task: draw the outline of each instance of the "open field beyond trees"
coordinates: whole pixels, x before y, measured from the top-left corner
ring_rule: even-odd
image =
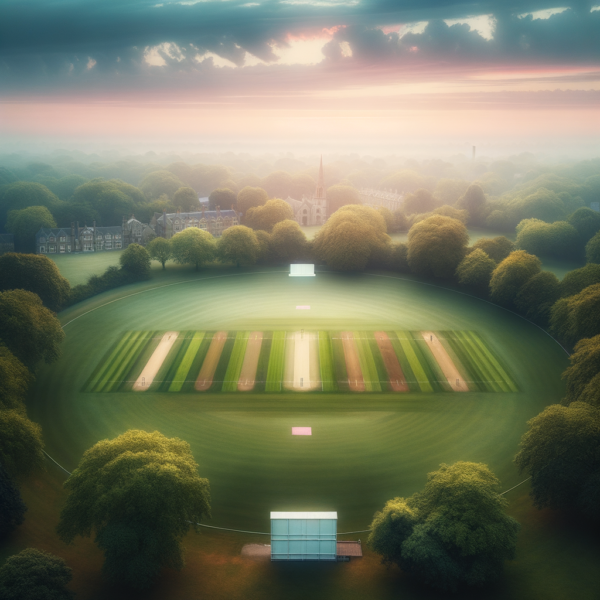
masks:
[[[549,404],[559,402],[565,392],[561,376],[569,361],[565,352],[544,331],[512,313],[472,297],[405,277],[319,272],[315,278],[295,279],[277,267],[251,270],[195,272],[177,269],[142,283],[106,292],[59,314],[66,333],[62,356],[53,366],[40,368],[28,408],[31,418],[42,424],[48,452],[69,471],[75,468],[83,452],[99,440],[114,437],[133,427],[189,441],[202,476],[210,479],[213,513],[211,525],[257,532],[268,532],[270,510],[338,510],[340,532],[366,530],[375,512],[390,498],[410,495],[423,487],[428,472],[459,460],[488,463],[505,491],[523,480],[512,461],[527,422]],[[291,367],[285,353],[286,333],[313,332],[313,340],[293,340],[318,348],[320,370],[334,371],[337,359],[331,332],[373,332],[373,340],[354,340],[356,361],[362,371],[391,368],[389,344],[374,332],[387,332],[394,351],[393,332],[426,332],[444,338],[443,332],[476,333],[519,389],[499,394],[479,390],[461,394],[409,389],[398,393],[288,393],[241,393],[222,388],[218,394],[173,389],[174,393],[151,387],[141,394],[119,390],[106,394],[84,392],[94,371],[118,345],[138,332],[150,332],[156,347],[138,353],[139,376],[162,341],[164,355],[178,358],[164,364],[170,388],[186,369],[204,369],[199,360],[208,339],[223,331],[221,352],[228,351],[227,365],[213,356],[214,379],[239,382],[243,369],[284,377]],[[156,587],[139,598],[278,598],[443,598],[379,564],[379,558],[365,547],[365,558],[348,564],[279,566],[240,557],[244,543],[268,543],[268,536],[204,530],[186,537],[187,567],[181,572],[167,572]],[[537,511],[528,500],[526,484],[508,493],[509,513],[523,523],[516,560],[507,565],[505,579],[491,590],[474,590],[468,598],[518,599],[575,597],[593,600],[600,582],[596,567],[600,556],[592,534],[582,525],[565,523],[551,511]],[[74,571],[74,589],[81,600],[127,597],[101,579],[102,555],[89,538],[65,547],[53,533],[65,495],[61,487],[66,475],[51,465],[47,472],[26,483],[22,494],[30,507],[26,522],[9,540],[0,559],[33,544],[65,558]],[[246,362],[248,346],[258,346],[258,332],[263,346],[272,335],[269,357]],[[312,436],[291,436],[293,426],[312,426]],[[468,360],[449,345],[446,353],[465,367]],[[366,540],[365,532],[345,537]],[[315,373],[310,359],[302,368]],[[178,335],[169,348],[168,335]],[[375,345],[381,360],[372,358]],[[114,362],[124,372],[129,366]]]

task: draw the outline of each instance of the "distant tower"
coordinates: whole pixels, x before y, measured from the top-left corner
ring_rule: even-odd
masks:
[[[476,157],[476,146],[473,146],[472,149],[472,160],[474,161]]]
[[[314,199],[317,200],[325,199],[326,197],[324,185],[323,168],[322,156],[321,154],[319,173]]]

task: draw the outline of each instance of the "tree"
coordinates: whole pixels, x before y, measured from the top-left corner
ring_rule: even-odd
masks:
[[[165,269],[165,263],[172,255],[172,249],[170,241],[162,237],[156,237],[148,243],[147,248],[150,258],[156,260],[161,263],[163,270]]]
[[[498,265],[493,272],[490,284],[491,299],[495,302],[504,306],[512,306],[517,294],[522,286],[532,277],[541,271],[541,261],[536,257],[521,250],[513,252]]]
[[[581,251],[577,230],[566,221],[557,221],[551,224],[535,219],[529,219],[521,222],[517,228],[518,233],[516,243],[517,247],[537,256],[577,257]]]
[[[271,234],[270,247],[276,259],[284,262],[298,260],[304,258],[307,251],[307,241],[304,233],[296,221],[290,220],[284,220],[275,225]]]
[[[173,205],[182,212],[189,212],[198,211],[200,207],[198,195],[191,187],[181,187],[173,194]]]
[[[236,207],[237,196],[235,192],[227,188],[219,188],[212,191],[209,196],[209,206],[210,210],[215,210],[218,206],[222,209],[231,209]]]
[[[204,518],[210,516],[209,481],[198,476],[198,467],[187,443],[177,438],[167,438],[158,432],[149,433],[137,430],[131,430],[112,440],[102,440],[85,452],[77,468],[64,484],[69,494],[61,514],[57,531],[63,541],[71,543],[76,536],[90,536],[94,531],[96,542],[105,555],[104,572],[110,579],[137,588],[148,587],[164,566],[179,569],[184,566],[182,540],[186,533]]]
[[[46,207],[40,206],[33,206],[19,210],[9,211],[6,224],[6,230],[14,234],[17,250],[24,252],[33,252],[35,249],[35,236],[41,227],[48,228],[56,227],[56,223],[51,213]]]
[[[253,230],[244,226],[234,226],[225,230],[217,243],[217,253],[220,259],[225,262],[233,262],[238,267],[242,265],[252,265],[256,263],[260,247],[259,243]]]
[[[74,594],[66,587],[72,578],[72,571],[66,564],[64,560],[49,553],[32,548],[28,548],[15,555],[9,557],[0,569],[0,597],[4,600],[70,600],[74,599]]]
[[[585,386],[582,391],[578,398],[578,401],[587,403],[599,409],[600,409],[600,370]]]
[[[395,271],[402,273],[409,273],[410,269],[407,258],[408,252],[408,245],[402,242],[399,242],[392,245],[390,260],[390,268]]]
[[[294,219],[294,213],[290,205],[283,200],[276,198],[267,201],[264,205],[248,209],[244,220],[246,224],[256,230],[263,230],[271,233],[274,226],[281,221]]]
[[[437,203],[431,192],[427,189],[421,188],[412,193],[407,195],[404,200],[403,207],[404,212],[408,215],[412,214],[425,213],[431,212],[436,207]]]
[[[412,271],[422,275],[444,278],[449,278],[453,277],[458,266],[465,256],[468,239],[468,233],[464,224],[455,219],[436,215],[417,223],[411,227],[408,236],[408,262]]]
[[[481,249],[475,249],[466,256],[457,267],[456,274],[460,284],[468,286],[481,293],[487,293],[489,289],[489,285],[492,273],[497,264]]]
[[[142,246],[133,242],[122,252],[119,258],[121,269],[136,278],[144,279],[149,276],[151,261],[148,251]]]
[[[5,292],[0,292],[0,338],[14,355],[27,366],[32,366],[40,360],[50,363],[56,360],[60,353],[59,345],[64,337],[64,333],[57,318],[44,306],[37,295],[25,290],[10,290]]]
[[[384,207],[378,207],[377,209],[384,219],[386,226],[386,232],[391,233],[395,231],[396,221],[394,215],[388,208]]]
[[[469,223],[477,223],[481,222],[484,215],[484,210],[486,203],[486,197],[481,185],[474,183],[468,187],[463,196],[460,197],[456,203],[457,208],[467,210],[469,215]]]
[[[466,225],[469,220],[469,215],[468,211],[455,208],[455,207],[447,205],[443,205],[434,209],[431,214],[434,215],[440,215],[450,217],[460,221],[461,222]]]
[[[568,344],[573,345],[579,340],[600,334],[600,284],[596,284],[586,288],[578,294],[560,300],[553,306],[551,314],[551,325],[550,329],[553,334]]]
[[[347,185],[342,185],[338,184],[330,187],[327,189],[326,194],[328,205],[328,212],[330,215],[343,206],[354,204],[362,204],[359,192],[353,186]]]
[[[434,192],[434,196],[439,203],[443,205],[454,205],[460,197],[464,195],[469,186],[469,182],[464,180],[448,179],[440,179],[437,183]]]
[[[271,247],[271,238],[270,234],[265,231],[261,230],[256,230],[255,234],[258,244],[257,262],[262,264],[271,262],[273,258],[273,253]]]
[[[554,273],[547,271],[543,271],[538,273],[525,282],[518,292],[515,298],[515,305],[519,311],[529,319],[543,326],[547,325],[549,321],[553,305],[560,298],[560,282]]]
[[[592,237],[586,245],[585,249],[586,259],[588,263],[600,264],[600,233],[597,233]]]
[[[567,394],[565,400],[566,405],[581,399],[584,390],[591,381],[600,371],[600,335],[589,338],[583,339],[575,346],[575,350],[570,356],[570,365],[562,375],[567,381]]]
[[[43,444],[41,430],[39,425],[29,420],[25,415],[13,410],[0,411],[0,463],[11,477],[24,476],[43,465]]]
[[[538,508],[548,507],[561,510],[577,511],[594,520],[600,519],[600,409],[583,402],[573,402],[570,406],[552,405],[528,422],[529,430],[522,436],[520,449],[515,458],[515,462],[520,471],[530,473],[533,500]]]
[[[392,243],[386,232],[386,223],[380,212],[373,208],[360,205],[346,205],[337,210],[317,233],[314,242],[314,251],[317,257],[335,270],[348,271],[358,271],[364,269],[373,255]]]
[[[18,526],[22,524],[24,520],[24,515],[27,509],[21,497],[19,490],[14,484],[1,464],[0,465],[0,540],[4,537]]]
[[[183,264],[194,264],[196,272],[201,265],[214,259],[216,251],[215,241],[212,235],[206,231],[193,227],[184,230],[171,238],[172,255],[176,262]]]
[[[58,198],[45,186],[38,183],[19,181],[9,185],[0,196],[0,228],[5,226],[7,214],[13,210],[19,210],[34,206],[42,206],[47,208],[51,208],[58,202]]]
[[[159,198],[162,194],[166,194],[170,199],[174,199],[175,193],[181,188],[186,188],[185,184],[175,175],[169,171],[165,170],[160,170],[149,173],[140,183],[139,187],[149,201]]]
[[[11,289],[22,289],[30,291],[38,295],[46,307],[57,312],[70,298],[70,284],[60,273],[54,261],[43,255],[7,253],[0,257],[0,292]]]
[[[259,187],[254,187],[246,186],[238,192],[237,201],[237,210],[245,215],[250,208],[264,205],[268,199],[268,195],[266,191]]]
[[[262,179],[261,183],[261,187],[268,193],[269,197],[286,198],[292,193],[294,185],[293,179],[289,173],[280,170],[271,173]]]
[[[580,243],[583,248],[588,242],[600,229],[600,213],[594,211],[587,207],[581,207],[574,212],[568,217],[568,221],[577,231]]]
[[[27,368],[0,342],[0,410],[9,410],[13,409],[25,414],[24,400],[29,386],[33,379],[33,377]]]
[[[561,297],[568,297],[579,293],[591,285],[600,283],[600,264],[589,263],[583,267],[574,270],[567,273],[561,282]]]
[[[420,174],[413,170],[409,169],[404,169],[386,177],[381,181],[380,186],[384,188],[396,190],[400,193],[405,193],[412,192],[424,186],[425,182],[424,178]]]
[[[498,263],[505,259],[514,250],[514,246],[513,242],[504,236],[499,236],[494,238],[481,238],[474,243],[472,247],[474,249],[481,249],[493,260]]]
[[[441,464],[439,470],[429,474],[427,483],[423,491],[408,498],[396,498],[387,502],[382,511],[375,514],[368,542],[375,552],[381,554],[385,563],[393,563],[416,578],[433,587],[453,591],[460,585],[479,586],[495,579],[501,574],[503,562],[514,557],[519,524],[503,512],[508,502],[497,493],[498,480],[485,464],[458,462],[451,466]]]

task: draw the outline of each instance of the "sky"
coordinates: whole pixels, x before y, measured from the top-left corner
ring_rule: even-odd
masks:
[[[269,144],[287,149],[293,146],[364,148],[446,144],[453,148],[499,144],[527,150],[531,146],[565,148],[579,145],[597,153],[600,128],[600,5],[580,0],[565,3],[545,0],[0,0],[0,135],[7,143],[45,138],[63,142],[142,140],[154,146],[175,141],[227,147]]]

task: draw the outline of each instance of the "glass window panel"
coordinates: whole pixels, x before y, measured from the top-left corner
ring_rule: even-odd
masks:
[[[284,519],[271,521],[272,527],[272,535],[278,535],[276,536],[286,535],[287,537],[288,531],[288,521]]]

